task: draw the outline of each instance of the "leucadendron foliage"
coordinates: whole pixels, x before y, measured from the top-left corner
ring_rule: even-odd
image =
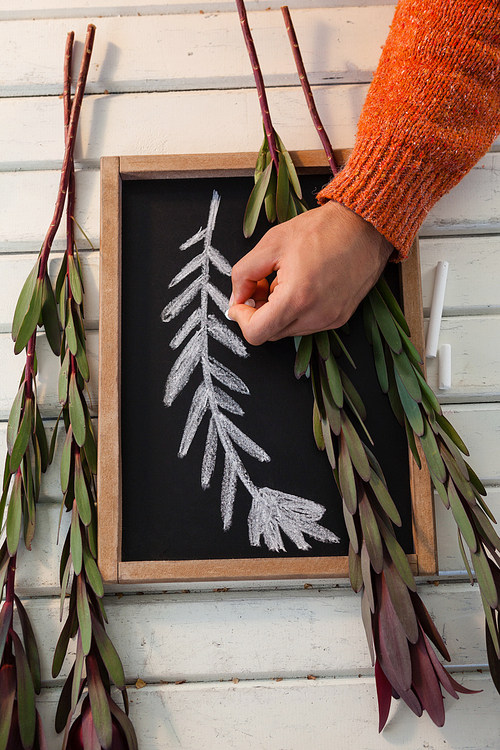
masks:
[[[71,513],[71,521],[61,556],[61,619],[66,609],[67,616],[54,654],[53,675],[58,676],[71,638],[76,638],[76,655],[61,694],[56,717],[56,730],[65,730],[63,748],[102,748],[106,750],[136,750],[137,742],[131,722],[111,697],[111,682],[122,691],[126,710],[127,702],[123,669],[118,655],[105,630],[106,617],[102,603],[104,589],[97,563],[97,527],[95,481],[96,467],[96,443],[85,390],[90,375],[86,353],[83,307],[83,286],[80,262],[74,239],[75,178],[73,156],[77,127],[94,40],[95,26],[89,25],[75,93],[71,97],[71,67],[74,33],[68,35],[65,53],[63,102],[64,106],[65,150],[54,215],[37,260],[23,287],[16,306],[12,328],[15,354],[26,351],[26,362],[7,425],[7,451],[0,504],[0,528],[5,528],[5,540],[0,549],[0,593],[4,599],[0,614],[0,750],[46,750],[47,746],[35,700],[41,689],[40,663],[34,632],[25,608],[15,591],[15,574],[18,548],[22,540],[29,551],[35,534],[35,511],[44,472],[53,458],[61,417],[66,433],[60,468],[63,497],[61,514],[65,509]],[[49,447],[37,399],[36,378],[37,372],[36,341],[38,327],[43,329],[54,354],[62,358],[58,388],[61,409]],[[67,247],[54,290],[48,274],[48,262],[53,241],[66,207]],[[14,611],[20,624],[20,633],[15,628]],[[72,725],[72,720],[80,706],[80,713]]]
[[[460,693],[474,692],[459,685],[443,667],[433,647],[446,659],[450,659],[447,649],[420,597],[406,556],[396,537],[394,527],[401,526],[401,518],[376,457],[377,450],[365,426],[366,408],[339,361],[340,356],[354,366],[344,340],[348,327],[303,336],[297,340],[295,374],[298,379],[307,373],[310,377],[314,399],[313,430],[317,447],[326,453],[341,497],[349,542],[349,572],[352,588],[361,595],[362,616],[375,673],[379,707],[379,732],[388,720],[392,697],[401,698],[418,717],[426,710],[436,725],[443,726],[445,717],[442,687],[456,699]],[[457,524],[459,546],[472,583],[475,576],[479,585],[486,617],[486,640],[491,673],[496,686],[500,692],[500,540],[492,524],[496,522],[484,501],[484,487],[464,457],[468,456],[467,448],[442,411],[423,374],[421,357],[412,342],[409,329],[403,313],[385,281],[381,278],[363,302],[366,335],[372,346],[377,376],[381,389],[387,395],[396,418],[405,427],[409,447],[419,468],[421,464],[418,443],[427,463],[434,488],[446,507],[451,510]],[[289,12],[285,8],[284,16],[299,74],[309,107],[313,97],[302,62]],[[265,143],[259,154],[255,193],[264,194],[262,175],[269,165]],[[316,111],[313,120],[323,143],[327,137]],[[266,121],[270,114],[263,109],[263,117],[269,153],[273,150]],[[297,213],[274,214],[270,216],[283,222]],[[333,152],[328,141],[325,151],[332,164]],[[256,75],[256,81],[262,108],[262,95]]]

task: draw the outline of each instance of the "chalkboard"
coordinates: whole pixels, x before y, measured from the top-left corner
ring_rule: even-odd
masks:
[[[296,380],[292,371],[295,351],[293,338],[253,348],[244,341],[236,324],[224,318],[230,288],[230,266],[251,249],[269,227],[263,217],[250,241],[242,236],[242,216],[253,182],[250,171],[255,159],[252,154],[247,167],[235,167],[220,174],[220,158],[204,169],[183,169],[142,159],[128,165],[102,160],[103,194],[101,343],[99,505],[100,562],[109,580],[221,578],[345,575],[348,543],[340,498],[326,456],[317,450],[312,433],[312,395],[309,379]],[[387,398],[379,389],[360,310],[351,319],[346,343],[358,369],[342,363],[369,408],[367,425],[403,521],[398,539],[416,567],[419,558],[413,520],[414,486],[404,431],[394,418]],[[301,177],[306,202],[314,208],[316,194],[328,178],[320,164]],[[398,266],[388,266],[388,280],[397,294],[401,292]],[[116,487],[112,511],[106,509],[112,486]],[[111,196],[106,181],[111,171],[115,179]],[[110,371],[114,386],[108,389]]]

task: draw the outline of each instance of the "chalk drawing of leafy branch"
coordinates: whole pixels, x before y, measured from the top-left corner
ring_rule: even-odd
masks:
[[[338,542],[339,538],[332,532],[318,523],[326,510],[323,506],[307,499],[266,487],[258,488],[251,479],[236,448],[261,462],[270,460],[269,455],[236,425],[229,415],[244,416],[244,411],[228,391],[248,396],[250,392],[243,380],[222,363],[209,354],[209,339],[215,339],[238,357],[247,357],[248,353],[241,339],[218,317],[208,312],[210,298],[223,314],[228,307],[228,299],[210,280],[211,265],[224,276],[231,276],[231,267],[227,260],[211,243],[221,196],[214,190],[211,202],[207,224],[180,246],[181,252],[203,241],[203,250],[188,262],[170,282],[169,288],[174,287],[193,273],[199,271],[198,276],[163,309],[161,316],[163,322],[171,322],[200,294],[200,304],[175,333],[169,345],[175,350],[185,344],[172,367],[165,385],[164,404],[169,407],[184,388],[200,364],[202,379],[193,396],[181,439],[178,455],[182,459],[187,453],[206,413],[210,414],[201,471],[201,488],[209,488],[216,462],[219,444],[224,454],[224,468],[221,491],[221,512],[224,530],[228,530],[231,526],[238,479],[250,494],[252,501],[248,522],[250,544],[259,547],[262,538],[271,551],[285,551],[281,532],[285,533],[302,551],[310,548],[303,534],[324,542]],[[224,391],[217,383],[228,389]]]

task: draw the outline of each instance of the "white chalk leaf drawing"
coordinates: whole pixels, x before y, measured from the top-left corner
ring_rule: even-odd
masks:
[[[248,519],[249,539],[252,546],[260,546],[262,541],[272,551],[286,551],[282,536],[283,532],[301,551],[311,548],[304,535],[326,543],[338,542],[339,538],[332,532],[318,523],[326,510],[322,505],[304,498],[266,487],[258,487],[251,479],[242,459],[242,454],[264,463],[271,460],[267,452],[247,435],[234,421],[234,417],[244,417],[244,410],[230,392],[247,396],[251,394],[245,382],[229,368],[209,353],[210,340],[216,341],[236,356],[243,358],[248,357],[246,346],[224,320],[209,312],[209,299],[223,313],[228,309],[228,299],[214,284],[210,276],[212,267],[220,274],[227,277],[231,275],[231,266],[226,259],[211,243],[221,197],[214,191],[212,197],[207,224],[179,247],[182,252],[202,241],[203,250],[186,263],[169,283],[169,290],[195,273],[200,273],[166,305],[161,314],[162,321],[171,324],[199,294],[200,303],[178,329],[170,342],[170,347],[175,350],[181,348],[167,378],[164,394],[164,404],[169,407],[189,382],[195,371],[200,371],[201,380],[193,395],[181,438],[178,453],[179,459],[186,456],[206,414],[209,418],[201,469],[200,486],[205,490],[210,486],[220,448],[224,458],[224,469],[220,495],[222,523],[225,531],[231,527],[235,500],[239,481],[251,496],[252,502]]]

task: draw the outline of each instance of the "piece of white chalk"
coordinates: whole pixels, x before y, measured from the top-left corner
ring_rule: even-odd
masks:
[[[255,301],[253,298],[249,298],[244,304],[251,307],[255,308]],[[226,319],[233,321],[231,320],[234,320],[230,317],[229,313],[229,310],[226,310],[225,315]]]
[[[439,349],[438,362],[439,370],[438,385],[439,389],[443,390],[451,388],[451,344],[442,344]]]
[[[427,334],[426,343],[426,357],[432,358],[437,356],[438,343],[443,309],[446,284],[449,263],[446,261],[439,261],[436,268],[436,273]]]

